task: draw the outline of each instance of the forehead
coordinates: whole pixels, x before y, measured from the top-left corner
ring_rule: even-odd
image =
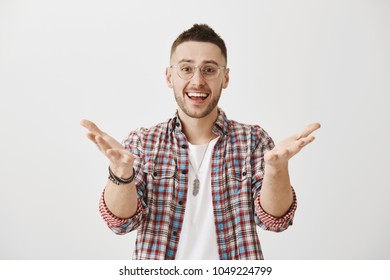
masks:
[[[182,60],[190,60],[197,64],[206,61],[216,61],[220,65],[224,65],[225,60],[221,51],[219,47],[213,43],[205,42],[201,42],[190,41],[179,44],[176,48],[171,58],[171,63],[176,63]]]

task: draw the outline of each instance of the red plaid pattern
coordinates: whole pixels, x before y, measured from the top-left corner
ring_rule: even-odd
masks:
[[[137,229],[137,238],[133,259],[175,259],[186,203],[189,165],[186,136],[182,133],[182,125],[176,113],[172,119],[148,129],[142,128],[130,133],[123,146],[135,155],[134,167],[136,172],[135,183],[137,187],[138,199],[138,209],[135,215],[129,219],[119,219],[112,214],[105,204],[103,195],[100,204],[100,212],[110,228],[117,234],[124,234],[133,230]],[[273,141],[263,129],[256,125],[245,125],[228,119],[223,111],[219,108],[219,115],[212,131],[220,137],[213,150],[211,177],[212,194],[217,240],[220,259],[264,259],[256,229],[256,224],[264,229],[279,232],[285,230],[291,225],[297,205],[295,193],[293,205],[284,217],[276,218],[266,213],[260,206],[260,193],[264,172],[264,153],[274,147]]]

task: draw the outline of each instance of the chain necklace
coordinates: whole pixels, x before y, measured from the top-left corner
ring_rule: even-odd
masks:
[[[192,194],[195,196],[199,193],[200,185],[200,181],[198,177],[198,173],[202,164],[206,153],[209,145],[212,139],[212,137],[207,144],[206,148],[204,152],[200,163],[196,171],[192,164],[190,158],[189,161],[190,165],[193,170],[195,174],[195,178],[193,182],[193,190]]]

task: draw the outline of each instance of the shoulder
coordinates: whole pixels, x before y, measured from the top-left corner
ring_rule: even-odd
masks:
[[[238,122],[234,120],[229,120],[228,122],[229,122],[230,129],[229,131],[231,135],[246,135],[252,137],[250,138],[259,139],[264,139],[271,138],[267,132],[260,125],[256,124],[246,124]]]
[[[260,125],[256,124],[247,124],[238,122],[233,120],[229,120],[229,138],[234,142],[236,147],[241,144],[245,144],[245,145],[250,147],[252,151],[258,149],[258,148],[263,149],[272,149],[274,146],[274,141],[265,130]]]
[[[131,131],[128,135],[124,140],[123,143],[126,148],[130,145],[139,145],[137,146],[143,145],[144,142],[153,142],[157,141],[157,139],[161,138],[161,135],[168,135],[169,131],[169,127],[171,123],[171,119],[168,120],[163,122],[162,122],[150,127],[140,127],[135,130]]]
[[[168,127],[171,120],[167,120],[169,121],[162,122],[150,127],[142,127],[138,128],[134,131],[130,132],[130,134],[136,134],[140,136],[141,137],[147,137],[160,134],[163,133],[168,132]]]

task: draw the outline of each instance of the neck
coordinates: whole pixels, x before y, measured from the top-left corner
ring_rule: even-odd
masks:
[[[190,117],[183,112],[179,108],[178,114],[181,121],[183,127],[183,131],[187,138],[190,143],[195,145],[206,144],[212,139],[217,136],[211,131],[218,116],[218,110],[216,107],[210,114],[205,117],[201,118],[194,118]]]

